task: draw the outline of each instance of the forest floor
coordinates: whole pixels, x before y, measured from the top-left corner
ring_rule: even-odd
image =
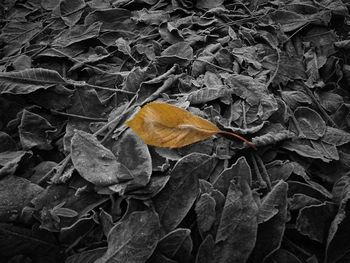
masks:
[[[350,66],[348,62],[350,43],[349,0],[239,0],[235,1],[213,0],[48,0],[2,0],[0,7],[0,261],[16,263],[162,262],[175,263],[287,262],[300,263],[350,263]],[[192,126],[198,117],[204,118],[223,131],[238,134],[253,144],[223,136],[195,137]],[[163,103],[167,110],[153,109],[144,116],[139,130],[145,134],[140,137],[124,124],[145,106],[155,101]],[[159,140],[175,147],[175,141],[190,145],[179,148],[156,147]],[[180,123],[181,114],[191,114],[186,123]],[[176,123],[176,128],[163,123]]]

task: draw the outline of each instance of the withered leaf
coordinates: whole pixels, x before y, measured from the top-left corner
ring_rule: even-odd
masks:
[[[157,102],[153,102],[146,105],[137,113],[133,119],[128,121],[127,125],[133,129],[142,139],[147,144],[160,147],[178,148],[206,139],[218,133],[220,130],[216,125],[200,117],[196,116],[185,110],[166,103]]]
[[[235,137],[244,141],[252,147],[254,147],[254,145],[237,134],[221,131],[216,125],[209,121],[193,114],[183,109],[166,103],[158,102],[152,102],[145,105],[133,118],[125,123],[134,130],[142,139],[147,144],[160,147],[178,148],[204,140],[216,134],[224,134]]]

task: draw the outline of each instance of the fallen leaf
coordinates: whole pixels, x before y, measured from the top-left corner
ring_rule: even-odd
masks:
[[[158,214],[151,210],[139,211],[131,213],[128,217],[117,224],[111,229],[108,235],[108,248],[105,254],[101,258],[96,260],[95,263],[113,262],[117,263],[122,262],[138,263],[145,262],[152,254],[160,238],[160,230]]]
[[[206,172],[205,165],[212,156],[196,153],[192,153],[180,159],[175,165],[173,169],[169,174],[170,178],[166,185],[159,194],[157,194],[153,200],[154,205],[159,217],[161,224],[166,231],[169,232],[173,230],[179,225],[193,205],[199,193],[199,184],[198,177],[202,174]]]
[[[8,222],[16,220],[25,206],[29,204],[32,199],[43,191],[43,188],[38,185],[32,183],[27,179],[15,176],[8,176],[0,181],[0,218],[1,222]]]
[[[97,141],[97,139],[92,135],[77,129],[72,139],[71,147],[72,161],[74,166],[82,177],[86,180],[96,185],[101,186],[111,185],[119,182],[120,178],[118,178],[120,169],[123,169],[123,167],[116,159],[116,158],[112,152]]]
[[[251,147],[255,148],[255,145],[235,133],[226,132],[221,130],[214,124],[207,120],[193,114],[183,109],[166,103],[158,102],[151,102],[144,106],[133,118],[125,123],[133,129],[136,134],[141,137],[143,141],[147,144],[160,147],[178,148],[204,140],[216,134],[224,134],[229,136],[233,136],[245,142]]]
[[[190,261],[192,248],[193,246],[193,242],[191,238],[191,230],[184,228],[178,228],[164,236],[158,243],[156,248],[151,258],[146,263],[155,263],[174,262],[178,262],[189,263]]]

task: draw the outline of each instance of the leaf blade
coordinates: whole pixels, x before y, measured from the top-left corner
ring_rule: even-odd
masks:
[[[108,248],[104,256],[94,262],[96,263],[111,262],[117,262],[115,263],[123,262],[138,263],[145,262],[152,254],[160,238],[160,228],[158,215],[154,211],[149,210],[145,211],[138,211],[130,214],[128,218],[115,225],[108,234]]]
[[[147,144],[160,147],[179,148],[190,144],[204,140],[220,132],[220,129],[214,124],[200,117],[196,116],[185,110],[166,103],[156,102],[151,102],[143,107],[135,116],[134,118],[126,122],[129,127],[133,129],[136,134],[141,137],[143,141]]]
[[[60,84],[64,85],[68,82],[62,78],[60,74],[56,71],[42,68],[36,68],[34,69],[29,69],[21,71],[15,72],[0,72],[0,93],[21,94],[26,94],[31,93],[39,89],[46,89],[54,85]]]

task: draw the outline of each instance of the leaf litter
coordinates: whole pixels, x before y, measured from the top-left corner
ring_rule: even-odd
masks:
[[[349,98],[350,68],[348,64],[349,36],[349,3],[345,1],[227,1],[143,0],[137,1],[83,0],[21,1],[11,0],[0,5],[0,230],[0,255],[4,262],[156,262],[200,263],[261,262],[347,262],[349,257],[350,132]]]

